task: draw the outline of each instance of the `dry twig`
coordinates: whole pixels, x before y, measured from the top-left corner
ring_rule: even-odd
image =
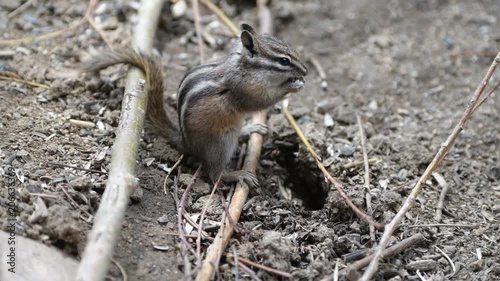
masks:
[[[188,254],[188,250],[193,251],[185,236],[185,228],[182,219],[184,216],[184,207],[186,200],[187,202],[187,197],[196,179],[199,175],[201,171],[201,165],[200,165],[193,176],[190,182],[183,193],[182,197],[179,201],[177,208],[177,215],[179,236],[181,243],[180,247],[181,251],[181,255],[184,261],[184,277],[188,279],[191,274],[191,265]],[[201,232],[201,228],[197,231]]]
[[[290,273],[279,270],[262,265],[254,262],[245,258],[240,257],[236,256],[233,254],[227,254],[226,257],[235,261],[235,262],[238,261],[239,263],[243,263],[249,266],[251,266],[273,274],[288,278],[292,278],[293,277]]]
[[[87,22],[92,26],[101,37],[106,44],[111,47],[110,43],[106,38],[100,29],[95,23],[92,18],[94,12],[99,0],[90,0],[85,16],[74,24],[66,28],[52,32],[41,35],[26,37],[27,38],[16,39],[0,40],[0,45],[14,45],[18,44],[29,43],[33,41],[38,41],[52,39],[60,36],[69,31],[74,30]],[[19,9],[23,8],[24,4],[18,8]]]
[[[307,58],[311,63],[317,71],[319,76],[321,80],[321,86],[324,90],[325,89],[328,87],[328,84],[326,80],[327,79],[326,74],[321,64],[317,58],[312,54],[307,54]]]
[[[425,238],[421,233],[419,233],[405,239],[390,247],[383,251],[384,256],[389,257],[398,254],[407,249],[411,247],[419,242]],[[358,271],[364,267],[369,264],[369,262],[374,258],[374,253],[362,259],[355,262],[350,265],[345,269],[347,276],[349,280],[358,280],[359,276]],[[325,279],[323,280],[329,280]]]
[[[209,0],[201,0],[199,1],[203,4],[217,16],[230,30],[234,37],[238,37],[240,32],[239,30],[233,22],[226,16],[224,12]]]
[[[444,206],[444,202],[449,186],[448,184],[442,176],[438,173],[432,173],[432,175],[436,180],[441,188],[442,188],[438,202],[436,206],[436,210],[435,219],[434,219],[437,223],[441,221],[443,206]]]
[[[184,156],[184,154],[183,153],[172,167],[165,177],[164,181],[163,190],[164,194],[167,195],[167,181],[171,174],[177,167],[181,162]]]
[[[75,281],[103,281],[108,270],[113,251],[117,241],[131,193],[137,182],[134,176],[134,170],[138,147],[143,126],[147,102],[147,96],[144,83],[145,78],[142,72],[136,69],[131,69],[128,74],[125,94],[123,100],[123,108],[120,123],[116,131],[116,139],[112,151],[111,167],[105,191],[102,197],[101,202],[94,221],[94,225],[88,236],[88,243],[84,251],[76,276]],[[136,48],[145,52],[151,52],[153,37],[158,21],[163,1],[159,0],[142,1],[139,13],[139,20],[135,29],[133,42]]]
[[[43,84],[38,83],[36,82],[28,81],[23,79],[7,76],[0,75],[0,80],[13,81],[24,83],[25,83],[30,86],[35,87],[43,88],[46,89],[50,89],[50,86]]]
[[[262,281],[257,275],[255,272],[245,265],[241,263],[239,263],[238,266],[249,275],[250,275],[251,279],[255,281]],[[236,261],[228,261],[231,263],[236,267]]]
[[[204,43],[201,30],[200,19],[199,4],[198,0],[192,0],[192,5],[194,17],[194,21],[196,34],[197,38],[200,58],[200,62],[202,65],[205,61]]]
[[[456,139],[463,130],[465,125],[477,108],[477,105],[490,79],[500,62],[500,52],[498,52],[489,69],[474,93],[460,120],[446,140],[441,146],[434,158],[415,185],[410,194],[401,208],[391,222],[386,227],[383,235],[375,251],[372,261],[360,280],[366,281],[370,280],[377,270],[379,261],[383,254],[384,249],[389,241],[392,234],[407,212],[413,205],[417,196],[420,192],[426,181],[441,163],[453,145]],[[490,91],[487,96],[491,95],[494,92]]]
[[[358,208],[354,204],[347,195],[344,190],[342,184],[329,173],[322,163],[320,157],[316,153],[303,133],[291,114],[289,112],[287,108],[288,106],[288,102],[286,99],[283,103],[282,110],[292,127],[296,132],[299,138],[315,160],[318,167],[323,173],[326,179],[328,179],[335,187],[337,191],[357,216],[364,220],[378,229],[382,229],[383,225],[375,221],[372,217],[368,215],[363,212]]]
[[[467,228],[475,228],[479,226],[481,224],[472,224],[468,225],[464,224],[449,224],[441,223],[437,223],[435,224],[428,224],[414,225],[410,225],[406,226],[409,228],[426,227],[450,227]]]
[[[206,202],[201,214],[199,223],[197,236],[196,239],[197,247],[197,251],[198,267],[201,268],[201,236],[203,229],[203,223],[206,212],[210,203],[215,192],[218,188],[220,184],[221,180],[221,178],[220,177],[216,183],[215,183],[210,195]]]
[[[112,262],[117,266],[121,273],[123,278],[123,281],[128,281],[128,276],[125,269],[119,262],[114,259],[111,259]]]
[[[29,0],[27,1],[15,9],[6,16],[10,19],[14,17],[27,8],[33,4],[33,0]]]
[[[364,165],[364,160],[357,160],[343,165],[342,168],[347,169],[349,169],[357,166]],[[375,163],[382,160],[376,157],[373,157],[368,159],[368,163],[371,164]]]
[[[367,152],[366,145],[366,140],[361,120],[360,115],[356,115],[359,128],[363,157],[364,161],[365,177],[364,185],[367,210],[368,214],[373,214],[373,211],[371,203],[370,182],[370,172]],[[375,243],[375,231],[374,226],[370,224],[369,226],[370,236],[371,241]]]
[[[70,168],[72,169],[79,170],[91,173],[95,173],[105,175],[108,173],[102,171],[91,169],[82,168],[77,166],[69,165],[61,163],[51,162],[46,162],[47,166],[51,166],[62,167]]]

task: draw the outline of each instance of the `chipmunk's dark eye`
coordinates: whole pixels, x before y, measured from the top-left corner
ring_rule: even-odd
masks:
[[[282,65],[286,66],[290,65],[290,61],[289,59],[285,57],[282,57],[278,59],[279,63]]]

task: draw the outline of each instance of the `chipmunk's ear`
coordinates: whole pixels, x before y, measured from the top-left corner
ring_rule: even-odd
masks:
[[[256,55],[257,53],[256,45],[254,36],[255,34],[254,30],[248,25],[246,24],[242,24],[242,30],[243,30],[240,37],[241,39],[242,45],[250,52],[251,56]]]
[[[241,25],[241,29],[245,31],[245,30],[255,35],[256,33],[253,28],[249,25],[244,23],[244,24]]]

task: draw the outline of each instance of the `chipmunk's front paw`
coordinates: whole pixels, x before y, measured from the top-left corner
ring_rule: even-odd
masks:
[[[260,123],[257,123],[253,124],[249,124],[243,127],[241,131],[241,135],[247,136],[251,134],[252,133],[258,133],[264,135],[268,133],[268,127],[266,124]]]
[[[251,187],[259,187],[258,179],[257,178],[254,173],[245,170],[241,170],[239,171],[234,171],[226,174],[222,177],[223,181],[227,183],[238,182],[242,183],[244,182]]]

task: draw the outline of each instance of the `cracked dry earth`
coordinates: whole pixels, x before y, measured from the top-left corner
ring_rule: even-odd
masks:
[[[334,176],[344,184],[347,193],[356,205],[366,211],[363,165],[350,165],[363,159],[356,114],[360,114],[367,137],[368,156],[375,159],[370,165],[370,189],[374,219],[388,223],[399,209],[410,190],[459,119],[474,90],[486,72],[498,49],[500,2],[493,0],[471,1],[434,0],[418,1],[321,0],[317,1],[273,1],[272,10],[277,35],[298,49],[304,59],[310,53],[321,62],[327,77],[327,87],[323,89],[317,70],[309,63],[305,90],[290,97],[290,110]],[[120,115],[125,67],[114,67],[102,72],[100,77],[76,72],[78,64],[106,46],[93,29],[84,24],[56,38],[0,47],[0,74],[14,73],[23,79],[51,87],[30,86],[18,81],[0,80],[0,149],[3,183],[15,177],[15,196],[19,212],[16,217],[16,234],[59,249],[77,261],[80,257],[106,182],[106,175],[47,164],[52,162],[105,172],[109,170],[110,152]],[[270,109],[268,121],[270,132],[265,138],[258,172],[261,188],[251,190],[240,223],[241,228],[254,231],[233,236],[228,250],[257,263],[293,274],[295,280],[317,280],[331,275],[337,262],[340,270],[365,255],[373,246],[368,225],[354,214],[331,186],[325,184],[319,171],[278,108]],[[449,186],[440,223],[457,226],[431,227],[426,225],[435,223],[436,204],[442,187],[434,176],[429,179],[415,204],[392,237],[394,243],[421,232],[423,241],[383,261],[375,280],[423,280],[418,274],[427,280],[500,280],[500,148],[499,94],[494,94],[474,116],[437,172]],[[183,277],[183,263],[178,248],[175,202],[170,193],[163,194],[164,176],[180,155],[162,140],[146,135],[140,145],[136,172],[141,182],[128,208],[114,257],[126,270],[130,280],[177,280]],[[0,0],[0,39],[23,38],[65,28],[83,17],[88,3],[84,1],[38,0],[13,17],[7,15],[23,2]],[[199,61],[191,8],[180,19],[172,19],[169,7],[165,8],[154,43],[167,73],[165,103],[174,106],[176,89],[184,73]],[[137,1],[100,1],[94,17],[106,36],[116,47],[130,44],[133,23],[137,21]],[[224,54],[230,43],[229,32],[209,11],[202,8],[202,26],[214,37],[207,49],[209,59]],[[252,1],[224,1],[215,1],[238,24],[244,22],[257,26],[257,9]],[[212,185],[205,177],[197,180],[187,204],[188,216],[198,217],[207,201]],[[250,280],[249,276],[235,268],[223,257],[215,279],[222,280]],[[217,198],[208,207],[206,233],[214,236],[223,210]],[[180,165],[179,191],[183,191],[197,166],[188,161]],[[8,193],[5,183],[0,190],[1,229],[6,231]],[[274,274],[254,268],[261,280],[284,280]],[[122,280],[120,271],[112,264],[107,280]],[[173,180],[168,180],[167,188],[173,191]],[[383,233],[375,231],[377,241]],[[500,80],[497,72],[492,82]],[[7,172],[15,169],[15,176]]]

